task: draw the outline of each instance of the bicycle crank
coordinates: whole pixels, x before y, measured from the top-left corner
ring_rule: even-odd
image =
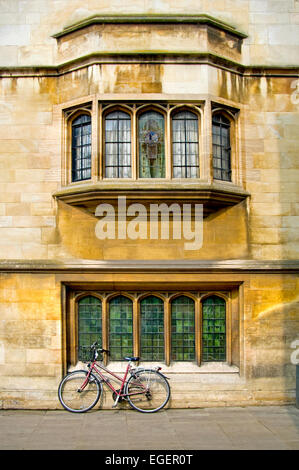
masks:
[[[118,402],[121,403],[123,400],[124,402],[124,397],[119,396],[118,393],[120,393],[120,389],[118,390],[115,391],[117,392],[113,392],[112,395],[113,401],[116,402],[115,405],[115,407]],[[117,399],[118,397],[118,401]]]

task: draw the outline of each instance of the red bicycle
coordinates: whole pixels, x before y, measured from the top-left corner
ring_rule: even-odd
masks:
[[[103,382],[107,385],[112,392],[114,403],[113,407],[116,407],[119,402],[128,401],[131,407],[141,412],[150,413],[155,412],[165,407],[170,397],[170,387],[167,378],[160,372],[161,367],[154,369],[136,368],[132,367],[132,363],[138,361],[139,357],[124,357],[128,362],[125,374],[121,377],[110,370],[102,364],[97,363],[98,353],[110,352],[98,347],[97,341],[90,347],[92,355],[91,362],[87,366],[88,370],[79,370],[68,373],[61,381],[58,390],[58,395],[60,402],[65,409],[72,412],[80,413],[85,412],[93,408],[97,403],[103,391]],[[102,371],[111,375],[113,379],[120,383],[120,389],[115,389],[110,380]]]

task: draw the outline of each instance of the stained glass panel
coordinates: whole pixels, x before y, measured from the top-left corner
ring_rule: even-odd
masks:
[[[160,113],[153,111],[148,111],[141,115],[139,119],[139,176],[142,178],[165,178],[165,155],[164,132],[164,117]]]

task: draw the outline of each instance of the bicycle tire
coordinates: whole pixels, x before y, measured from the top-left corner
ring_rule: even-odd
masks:
[[[162,374],[155,370],[145,369],[146,370],[139,371],[132,375],[127,382],[126,387],[126,392],[128,401],[131,407],[138,411],[146,413],[151,413],[159,411],[168,403],[170,396],[170,387],[168,381]],[[145,389],[144,393],[141,392]]]
[[[89,381],[83,391],[78,391],[84,382],[89,371],[81,370],[77,370],[66,375],[61,381],[58,388],[58,394],[59,400],[63,407],[68,411],[78,413],[82,413],[88,411],[96,405],[102,392],[102,385],[94,375],[90,373]]]

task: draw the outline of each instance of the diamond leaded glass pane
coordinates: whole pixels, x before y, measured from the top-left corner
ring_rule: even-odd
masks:
[[[102,337],[102,307],[101,302],[98,298],[91,296],[86,296],[78,302],[78,359],[82,361],[90,361],[90,345],[96,341],[101,345]]]
[[[172,303],[171,320],[171,356],[173,361],[193,361],[195,358],[195,308],[194,301],[190,298],[185,296],[181,296],[174,299]]]
[[[117,296],[110,301],[109,306],[109,340],[110,360],[123,360],[124,356],[132,356],[133,352],[133,309],[132,302],[129,298],[122,296]]]
[[[203,346],[202,361],[226,361],[226,307],[225,300],[217,296],[211,296],[204,300],[202,304],[203,328],[202,338],[203,342]]]
[[[141,359],[145,361],[155,361],[164,360],[164,303],[160,298],[153,296],[149,296],[142,300],[140,304],[141,322]]]

